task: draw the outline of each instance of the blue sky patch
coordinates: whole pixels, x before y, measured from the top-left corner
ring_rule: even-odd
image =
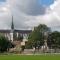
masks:
[[[54,0],[38,0],[38,2],[41,6],[42,5],[48,6],[54,3]]]
[[[6,0],[0,0],[0,2],[6,2]]]
[[[6,1],[7,0],[0,0],[0,5],[4,4]]]

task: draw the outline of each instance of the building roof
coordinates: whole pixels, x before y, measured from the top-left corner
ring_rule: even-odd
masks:
[[[11,30],[0,30],[0,33],[10,33]]]
[[[31,30],[14,30],[14,32],[23,33],[21,34],[25,33],[29,33],[33,31]],[[0,33],[10,33],[12,31],[10,30],[0,30]]]
[[[15,32],[24,33],[31,33],[33,31],[31,30],[14,30]]]

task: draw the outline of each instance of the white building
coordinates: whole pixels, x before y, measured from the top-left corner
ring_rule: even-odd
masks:
[[[21,37],[22,35],[24,39],[23,40],[25,39],[26,41],[30,32],[31,34],[32,30],[20,30],[14,29],[13,15],[12,17],[11,29],[9,30],[0,30],[0,34],[1,33],[6,36],[4,37],[7,37],[9,41],[10,39],[12,42],[18,39],[15,38],[17,37],[18,38],[20,34]]]

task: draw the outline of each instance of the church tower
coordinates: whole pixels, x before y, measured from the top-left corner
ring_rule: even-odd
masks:
[[[14,26],[13,19],[13,15],[12,17],[12,21],[11,26],[11,30],[14,30]]]
[[[13,37],[14,31],[14,27],[13,16],[12,17],[11,28],[11,35],[10,33],[11,37],[11,41],[13,42],[14,38]]]

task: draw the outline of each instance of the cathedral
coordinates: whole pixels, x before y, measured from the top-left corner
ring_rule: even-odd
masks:
[[[15,38],[17,37],[17,39],[19,35],[23,36],[23,40],[27,40],[27,39],[29,35],[32,31],[33,30],[20,30],[14,29],[14,27],[13,16],[12,17],[11,29],[9,30],[0,30],[0,33],[4,35],[4,36],[8,38],[8,40],[12,41],[12,42],[16,40]]]

